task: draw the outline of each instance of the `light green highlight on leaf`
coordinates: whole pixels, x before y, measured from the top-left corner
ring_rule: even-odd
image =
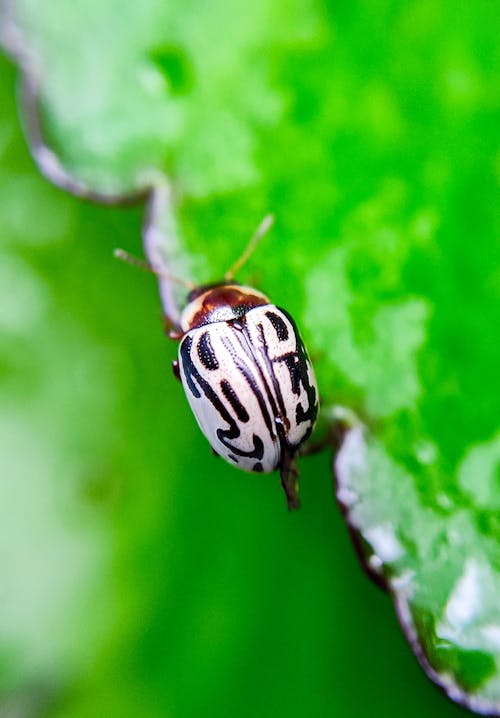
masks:
[[[458,483],[476,507],[492,511],[500,509],[500,434],[491,440],[480,445],[470,447],[459,467],[458,474]]]
[[[45,122],[50,126],[50,135],[67,171],[95,191],[112,194],[140,189],[144,170],[160,170],[175,176],[184,193],[201,197],[255,185],[261,177],[257,162],[258,128],[277,127],[286,102],[273,84],[267,50],[275,44],[311,41],[319,27],[311,4],[291,3],[291,16],[284,21],[282,2],[237,4],[221,0],[208,4],[197,1],[177,7],[155,0],[146,0],[139,7],[114,1],[104,6],[93,0],[70,6],[63,0],[52,2],[50,16],[32,0],[24,0],[12,7],[10,19],[22,42],[31,48],[26,66],[43,67],[43,72],[36,71]],[[179,71],[190,80],[179,87]],[[77,35],[79,53],[70,53]],[[52,53],[50,47],[57,47],[60,52]],[[176,57],[176,64],[164,59]]]
[[[317,345],[352,383],[364,389],[367,410],[374,416],[387,417],[402,409],[415,407],[420,393],[420,387],[417,368],[417,355],[425,340],[426,334],[425,328],[428,311],[426,302],[422,299],[411,299],[397,303],[382,305],[376,310],[370,321],[371,339],[363,341],[357,340],[352,320],[351,307],[355,295],[347,274],[348,255],[344,249],[335,249],[312,270],[307,281],[308,304],[305,313],[305,323],[314,327]]]

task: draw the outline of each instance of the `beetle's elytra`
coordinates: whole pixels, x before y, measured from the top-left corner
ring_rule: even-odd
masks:
[[[298,450],[311,434],[318,414],[318,392],[313,369],[295,324],[288,313],[272,304],[263,293],[231,281],[194,289],[188,297],[188,302],[181,316],[179,330],[174,335],[180,342],[175,371],[179,375],[195,418],[216,453],[243,470],[267,473],[279,469],[289,508],[298,508],[296,458]]]

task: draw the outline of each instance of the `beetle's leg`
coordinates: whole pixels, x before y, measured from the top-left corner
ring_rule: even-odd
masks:
[[[299,449],[299,456],[309,456],[329,448],[336,454],[343,444],[346,434],[354,427],[362,423],[360,418],[351,410],[339,405],[326,406],[323,411],[321,425],[315,433],[315,435],[319,433],[319,438],[312,442],[309,441]]]
[[[281,483],[286,496],[288,509],[293,510],[300,508],[300,501],[298,495],[298,480],[299,472],[296,458],[297,454],[296,450],[284,445],[282,448],[282,457],[280,467],[280,471]]]
[[[321,438],[316,441],[307,443],[299,449],[299,456],[310,456],[320,452],[328,448],[332,448],[335,453],[336,453],[342,444],[345,435],[351,427],[346,423],[340,420],[334,420],[330,426],[327,433]]]
[[[181,380],[178,360],[173,360],[172,363],[172,370],[174,375],[176,379],[180,381]]]

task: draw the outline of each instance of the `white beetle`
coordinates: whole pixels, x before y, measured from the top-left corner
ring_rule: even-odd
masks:
[[[266,295],[250,287],[237,284],[233,278],[236,271],[243,264],[273,220],[269,215],[259,227],[242,256],[219,283],[193,288],[188,296],[186,305],[169,336],[180,341],[177,360],[173,364],[174,374],[181,380],[189,403],[199,425],[215,453],[244,471],[269,473],[279,469],[289,509],[299,508],[297,489],[298,470],[296,460],[299,449],[311,434],[318,414],[318,392],[313,369],[295,323],[288,313],[272,304]],[[119,256],[130,260],[130,256],[119,250]]]
[[[318,393],[313,369],[295,324],[286,312],[272,304],[265,295],[251,288],[231,283],[195,289],[190,295],[180,321],[181,338],[176,369],[182,382],[190,405],[200,427],[216,453],[243,470],[269,473],[279,468],[289,507],[298,508],[296,457],[299,447],[311,434],[318,412]]]

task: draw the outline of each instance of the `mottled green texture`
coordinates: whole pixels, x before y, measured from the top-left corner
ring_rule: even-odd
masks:
[[[174,269],[198,281],[216,279],[232,262],[265,212],[276,212],[276,225],[240,276],[256,284],[296,317],[315,361],[324,406],[339,402],[357,412],[369,429],[343,448],[340,493],[369,564],[394,589],[399,615],[424,650],[436,679],[477,708],[500,701],[500,496],[498,426],[498,130],[498,46],[495,2],[458,4],[448,0],[325,2],[262,0],[246,4],[229,2],[53,2],[49,5],[20,0],[13,4],[25,47],[37,69],[45,136],[67,170],[92,191],[130,193],[168,174],[178,199],[178,246],[168,249]],[[176,347],[163,338],[154,281],[111,259],[117,244],[137,253],[144,208],[99,208],[73,199],[41,179],[26,155],[14,108],[14,69],[3,59],[0,92],[0,283],[0,372],[2,475],[0,653],[2,705],[26,716],[216,718],[227,716],[458,716],[460,711],[425,681],[399,635],[390,602],[360,575],[332,494],[327,455],[302,460],[302,510],[288,516],[276,479],[240,474],[211,456],[169,371]]]

